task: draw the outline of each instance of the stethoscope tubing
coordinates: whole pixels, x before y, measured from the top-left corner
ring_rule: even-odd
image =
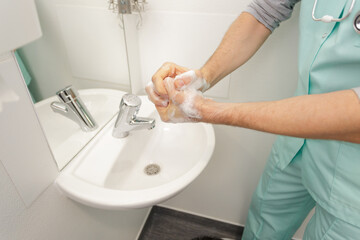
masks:
[[[329,22],[340,22],[347,18],[351,13],[353,10],[355,3],[356,0],[352,0],[351,6],[350,7],[346,15],[341,18],[335,18],[332,16],[326,15],[320,18],[316,18],[315,16],[315,12],[317,5],[318,0],[315,0],[314,5],[312,11],[312,17],[314,21],[318,21]]]

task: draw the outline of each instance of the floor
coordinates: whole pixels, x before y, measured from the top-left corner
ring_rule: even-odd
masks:
[[[236,240],[240,240],[243,231],[243,227],[222,222],[186,213],[158,206],[154,206],[149,215],[138,240],[211,240],[207,237],[220,238],[227,238]]]

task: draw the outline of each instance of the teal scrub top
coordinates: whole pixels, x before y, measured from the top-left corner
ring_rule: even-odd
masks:
[[[279,136],[273,147],[273,154],[276,159],[278,167],[285,168],[295,156],[299,150],[302,150],[302,158],[303,170],[302,175],[304,183],[312,196],[320,205],[332,214],[348,222],[360,227],[360,144],[328,140],[318,140]],[[360,86],[360,35],[354,30],[353,22],[360,9],[360,0],[357,0],[351,15],[340,23],[331,23],[315,22],[312,18],[312,11],[314,0],[302,0],[300,15],[300,38],[298,67],[299,71],[299,79],[296,95],[317,94],[349,89]],[[336,18],[346,14],[351,4],[351,0],[319,0],[315,13],[318,18],[326,15],[330,15]]]

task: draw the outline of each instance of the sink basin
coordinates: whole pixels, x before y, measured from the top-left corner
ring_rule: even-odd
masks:
[[[215,143],[214,131],[212,125],[201,123],[191,123],[177,124],[165,123],[161,121],[152,103],[145,97],[141,97],[142,103],[138,116],[156,118],[156,127],[151,130],[144,130],[132,131],[128,137],[119,139],[112,137],[112,130],[116,117],[112,119],[72,161],[60,174],[56,182],[61,191],[74,200],[93,207],[107,209],[123,209],[147,207],[166,200],[178,193],[187,186],[203,171],[211,157]]]
[[[103,127],[116,115],[119,110],[119,104],[125,92],[117,90],[107,89],[87,89],[78,91],[80,97],[97,123],[99,128],[91,132],[83,132],[77,123],[59,114],[52,111],[50,104],[54,101],[59,101],[57,97],[55,96],[48,98],[35,104],[35,108],[48,142],[53,154],[59,169],[61,170],[99,131]]]

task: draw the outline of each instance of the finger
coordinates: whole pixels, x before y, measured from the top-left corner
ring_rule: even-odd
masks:
[[[157,95],[163,96],[167,95],[167,93],[163,82],[165,78],[171,76],[175,75],[176,69],[177,64],[176,66],[174,63],[164,63],[153,76],[152,79],[152,81],[155,87],[155,91],[159,94]]]
[[[161,96],[163,96],[167,95],[167,94],[163,81],[165,78],[172,74],[172,70],[170,66],[165,64],[153,75],[152,79],[152,83],[154,84],[155,91]]]
[[[176,91],[174,87],[174,79],[169,77],[168,77],[164,79],[165,88],[168,94],[169,98],[169,99],[173,100],[174,96],[176,95]]]
[[[175,65],[175,72],[174,76],[172,76],[173,78],[176,77],[176,76],[186,72],[190,70],[189,68],[184,67],[177,65]]]
[[[159,76],[153,76],[152,81],[155,87],[155,91],[159,94],[158,95],[162,96],[166,96],[167,94],[163,81],[163,77]]]
[[[175,89],[174,80],[174,79],[169,77],[164,80],[166,90],[167,90],[169,97],[175,104],[180,104],[184,101],[183,94],[182,94],[178,91]]]
[[[155,92],[153,87],[152,86],[148,86],[145,88],[148,95],[149,100],[155,104],[157,106],[163,107],[167,107],[167,106],[169,102],[167,96],[166,97],[166,98],[161,97]]]
[[[182,88],[189,85],[193,82],[198,78],[195,72],[196,71],[191,70],[176,76],[174,84],[176,89],[179,90],[184,89]]]
[[[173,63],[164,63],[153,76],[152,78],[152,82],[153,82],[155,87],[155,91],[161,96],[167,95],[167,94],[163,81],[166,77],[171,77],[173,78],[180,74],[188,71],[188,68],[182,67],[177,65]]]
[[[170,120],[168,115],[167,112],[167,108],[161,107],[156,106],[156,108],[162,121],[165,122],[169,122],[169,120]]]
[[[167,106],[169,102],[167,98],[163,98],[158,95],[154,90],[154,87],[152,83],[150,82],[151,83],[147,85],[145,89],[148,95],[149,100],[155,104],[156,106],[167,107]]]

